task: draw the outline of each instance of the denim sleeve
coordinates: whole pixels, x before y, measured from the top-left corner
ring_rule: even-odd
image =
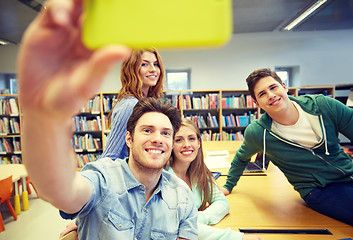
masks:
[[[101,158],[108,157],[114,160],[118,158],[123,159],[128,156],[127,147],[125,139],[127,122],[132,113],[134,107],[138,101],[136,98],[130,98],[126,99],[122,99],[116,106],[113,111],[112,120],[111,131],[108,137],[107,143],[101,156]]]
[[[193,202],[192,192],[191,191],[187,191],[187,200],[189,203],[185,208],[185,212],[184,210],[185,215],[184,219],[180,222],[179,228],[179,232],[178,236],[179,238],[183,238],[191,240],[196,240],[198,239],[197,230],[197,219],[198,213],[194,203]]]
[[[80,215],[80,217],[84,217],[88,215],[91,211],[94,208],[104,199],[108,192],[109,188],[109,183],[107,182],[107,178],[104,177],[101,171],[101,163],[102,162],[98,161],[93,164],[86,164],[80,173],[87,180],[91,187],[92,194],[90,199],[80,211],[76,213],[71,214],[60,211],[61,217],[65,219],[73,219]]]

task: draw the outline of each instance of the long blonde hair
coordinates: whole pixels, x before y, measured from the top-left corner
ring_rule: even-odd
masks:
[[[201,211],[207,208],[207,203],[212,203],[213,194],[213,190],[215,186],[215,179],[213,175],[204,162],[204,159],[202,147],[202,143],[200,131],[199,129],[191,120],[183,118],[182,120],[181,127],[183,126],[187,127],[191,129],[195,132],[200,143],[200,147],[197,155],[194,161],[192,161],[187,171],[188,171],[190,177],[191,185],[196,184],[202,196],[202,202],[198,210]],[[166,170],[167,169],[175,164],[174,153],[172,152],[171,156],[166,166]]]

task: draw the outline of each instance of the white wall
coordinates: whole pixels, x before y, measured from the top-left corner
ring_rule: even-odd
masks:
[[[285,66],[299,66],[298,86],[313,85],[326,85],[353,82],[353,76],[349,73],[353,67],[353,30],[348,30],[335,31],[299,32],[278,32],[243,34],[234,35],[228,44],[220,48],[197,50],[160,50],[165,68],[171,69],[192,68],[192,89],[233,89],[246,88],[245,79],[253,70],[265,67],[271,68]],[[15,72],[18,46],[1,46],[0,51],[0,72]],[[119,77],[121,64],[117,64],[109,74],[100,91],[118,91],[121,86]]]
[[[255,69],[267,67],[273,68],[283,66],[299,66],[300,73],[298,86],[313,85],[325,85],[341,83],[353,83],[353,76],[347,74],[353,67],[353,31],[345,31],[295,32],[278,32],[262,33],[242,34],[234,35],[231,41],[225,46],[221,48],[201,51],[197,50],[189,51],[160,51],[167,68],[192,68],[192,89],[229,89],[246,88],[245,79]]]

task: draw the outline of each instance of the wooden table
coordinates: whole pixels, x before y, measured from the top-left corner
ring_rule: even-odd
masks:
[[[294,239],[313,240],[332,240],[353,237],[353,227],[319,213],[307,207],[298,194],[289,183],[283,173],[276,167],[271,162],[265,176],[242,176],[237,185],[232,192],[227,198],[230,204],[230,213],[219,223],[214,226],[222,229],[229,228],[236,230],[240,228],[271,229],[327,229],[333,233],[333,235],[281,234],[256,234],[263,237],[267,240],[290,240]],[[236,149],[240,146],[241,142],[209,142],[203,142],[204,150],[230,150],[230,157],[227,161],[231,161],[235,153]],[[221,187],[225,184],[226,176],[222,176],[216,180]],[[220,171],[226,175],[229,169],[213,169],[211,170]]]
[[[12,175],[12,180],[14,184],[14,208],[17,215],[19,215],[21,212],[20,200],[19,196],[18,187],[18,181],[22,179],[22,202],[23,210],[28,210],[29,206],[28,203],[28,194],[26,186],[26,182],[27,172],[23,164],[0,164],[0,179],[3,179]]]

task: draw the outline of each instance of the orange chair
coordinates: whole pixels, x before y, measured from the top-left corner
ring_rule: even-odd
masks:
[[[10,202],[10,199],[13,191],[13,187],[12,176],[7,177],[7,178],[0,180],[0,204],[5,203],[7,207],[11,213],[15,221],[16,219],[17,221],[17,216]],[[0,232],[3,232],[5,229],[3,219],[0,211]]]
[[[39,198],[37,191],[35,187],[31,181],[29,177],[26,177],[26,187],[29,195],[30,194],[32,193],[31,189],[29,185],[31,184],[37,195]],[[18,182],[18,191],[20,194],[20,188],[22,185],[22,180],[21,178]]]

